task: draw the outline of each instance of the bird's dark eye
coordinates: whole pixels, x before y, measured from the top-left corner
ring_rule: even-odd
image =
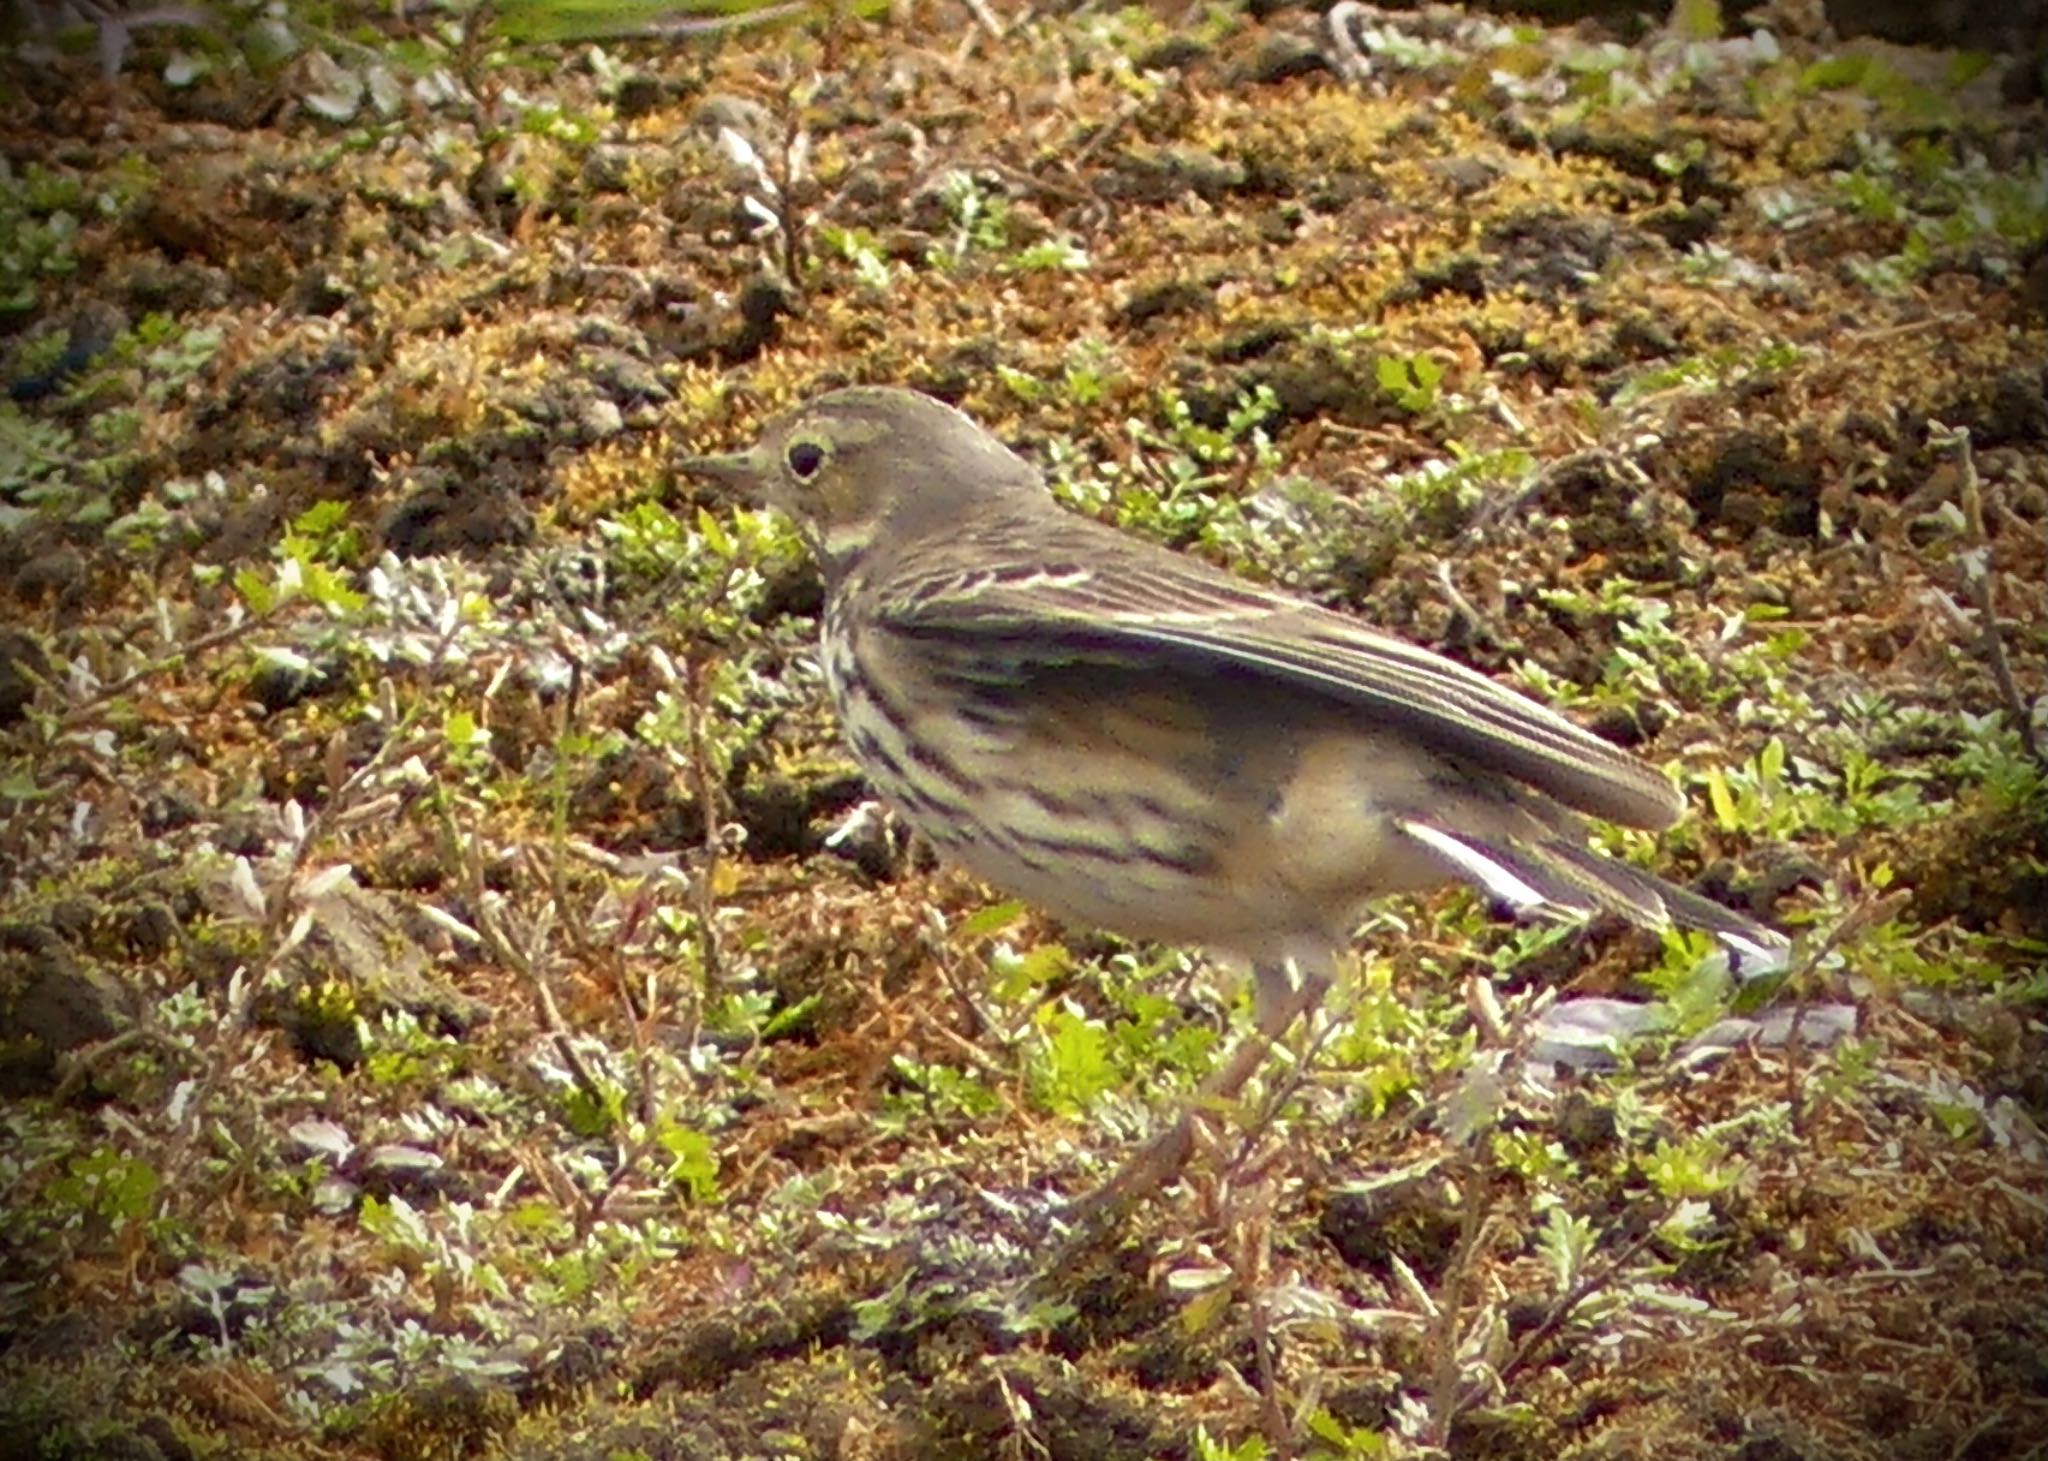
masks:
[[[816,443],[808,441],[798,441],[788,448],[785,459],[789,470],[800,479],[808,479],[814,475],[823,463],[825,456],[825,450]]]

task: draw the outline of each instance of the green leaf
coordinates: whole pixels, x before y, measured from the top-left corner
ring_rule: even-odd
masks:
[[[267,578],[253,568],[245,568],[236,573],[233,580],[236,590],[252,613],[265,616],[276,607],[278,600],[277,592]]]
[[[737,549],[734,539],[717,517],[706,508],[699,507],[697,518],[697,525],[699,534],[710,551],[720,558],[730,560],[736,555]]]
[[[708,1202],[716,1199],[719,1161],[712,1139],[708,1134],[679,1125],[664,1125],[657,1138],[672,1159],[666,1175],[668,1181],[684,1189],[693,1201]]]
[[[46,790],[40,787],[26,770],[16,767],[0,777],[0,800],[31,801],[39,799],[49,794]]]
[[[1109,1058],[1109,1037],[1106,1029],[1074,1010],[1056,1007],[1046,1011],[1041,1018],[1046,1042],[1039,1060],[1038,1083],[1041,1096],[1051,1109],[1067,1114],[1077,1114],[1087,1109],[1099,1096],[1119,1083],[1120,1077]]]
[[[976,940],[994,935],[1014,925],[1025,913],[1027,905],[1022,900],[1010,900],[985,907],[966,918],[959,924],[958,935],[963,940]]]
[[[1732,832],[1740,830],[1740,822],[1734,798],[1722,773],[1717,767],[1706,772],[1707,787],[1711,804],[1717,824],[1722,830]]]
[[[1872,58],[1862,55],[1841,55],[1827,58],[1808,66],[1799,78],[1802,89],[1810,91],[1849,88],[1859,85],[1871,71]]]

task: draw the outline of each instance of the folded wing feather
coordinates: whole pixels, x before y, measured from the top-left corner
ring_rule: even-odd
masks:
[[[920,575],[913,564],[898,565],[877,618],[909,639],[1004,640],[1045,653],[1062,645],[1077,658],[1119,653],[1208,670],[1228,668],[1357,707],[1379,724],[1397,726],[1444,755],[1512,777],[1579,811],[1645,829],[1667,827],[1679,817],[1683,799],[1657,769],[1583,730],[1546,707],[1445,658],[1327,611],[1238,582],[1207,566],[1161,550],[1133,563],[1130,540],[1117,535],[1122,554],[1114,569],[1041,561]]]

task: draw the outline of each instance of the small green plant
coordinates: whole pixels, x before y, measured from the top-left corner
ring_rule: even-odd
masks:
[[[1350,984],[1350,1019],[1328,1042],[1329,1060],[1334,1067],[1346,1071],[1352,1098],[1363,1117],[1375,1121],[1398,1109],[1428,1082],[1433,1073],[1465,1058],[1465,1044],[1448,1034],[1444,1020],[1396,985],[1392,963],[1376,958],[1364,961]]]
[[[597,530],[610,546],[611,564],[620,582],[642,581],[661,585],[674,615],[695,632],[720,641],[733,635],[759,602],[766,586],[758,565],[768,561],[799,559],[804,552],[789,521],[777,513],[738,508],[721,515],[701,507],[688,522],[657,502],[641,500],[614,517],[599,519]]]
[[[2041,815],[2048,807],[2048,768],[2039,757],[2029,753],[2017,730],[1996,712],[1977,715],[1965,711],[1958,714],[1964,745],[1950,758],[1950,770],[1961,781],[1979,788],[1994,807],[2017,815]]]
[[[1409,356],[1380,356],[1375,364],[1375,376],[1382,390],[1403,409],[1413,414],[1420,415],[1434,408],[1439,400],[1439,389],[1445,373],[1443,365],[1427,354],[1419,352]]]
[[[357,1019],[363,1045],[363,1073],[372,1084],[389,1089],[415,1089],[444,1079],[461,1067],[464,1057],[460,1042],[427,1029],[415,1013],[402,1008],[382,1011],[374,1023]],[[333,992],[332,997],[349,999],[344,1008],[355,1008],[342,982],[330,980],[318,987]]]
[[[1185,399],[1171,390],[1161,393],[1162,427],[1134,420],[1126,427],[1132,446],[1129,465],[1102,469],[1111,480],[1119,525],[1179,544],[1203,544],[1222,550],[1241,549],[1250,533],[1241,501],[1216,489],[1252,470],[1272,470],[1277,464],[1277,453],[1263,424],[1279,412],[1277,397],[1268,386],[1236,397],[1219,426],[1203,422]],[[1086,492],[1070,488],[1078,497]]]
[[[1729,346],[1640,371],[1626,379],[1611,396],[1612,404],[1618,407],[1673,392],[1722,389],[1738,383],[1778,378],[1806,359],[1806,351],[1790,342],[1775,342],[1758,348]]]
[[[344,567],[360,549],[360,540],[346,526],[346,507],[338,503],[323,503],[303,512],[273,551],[278,563],[270,575],[252,566],[236,572],[234,586],[252,613],[263,616],[302,599],[343,618],[360,613],[369,601],[355,587]]]
[[[707,1133],[664,1120],[658,1127],[655,1137],[670,1160],[664,1174],[665,1180],[685,1193],[692,1202],[707,1203],[717,1199],[720,1164],[714,1142]]]
[[[1107,345],[1099,339],[1082,339],[1069,348],[1067,361],[1057,381],[999,363],[996,368],[998,377],[1019,400],[1037,403],[1057,396],[1082,406],[1096,405],[1105,397],[1110,383],[1110,356]]]
[[[1071,237],[1062,235],[1048,238],[1020,250],[1013,256],[1012,267],[1022,272],[1054,271],[1077,272],[1085,271],[1091,263],[1089,253]]]
[[[973,1076],[954,1067],[897,1056],[891,1066],[906,1088],[886,1096],[878,1121],[884,1131],[903,1132],[918,1118],[943,1126],[970,1125],[1003,1109],[1003,1099]]]
[[[358,1221],[364,1231],[399,1253],[427,1255],[435,1251],[435,1241],[421,1213],[401,1196],[394,1193],[387,1201],[372,1194],[364,1197],[358,1213]]]
[[[1560,1206],[1552,1206],[1543,1215],[1542,1225],[1536,1237],[1536,1247],[1551,1268],[1553,1292],[1560,1295],[1570,1294],[1581,1281],[1598,1246],[1598,1232],[1590,1220],[1573,1214]]]
[[[484,771],[490,768],[491,732],[481,724],[473,711],[462,708],[448,710],[443,718],[442,737],[447,754],[446,763],[453,768],[471,771]]]
[[[1682,1036],[1706,1029],[1729,1012],[1737,989],[1717,940],[1699,930],[1673,929],[1664,933],[1662,957],[1657,965],[1642,974],[1643,982],[1656,994],[1659,1006],[1658,1027]]]
[[[879,293],[887,293],[894,279],[891,262],[882,252],[873,234],[865,229],[823,225],[818,230],[819,242],[852,266],[855,276],[861,284]]]
[[[1000,252],[1008,248],[1008,201],[965,170],[953,170],[940,183],[940,200],[952,228],[949,240],[927,251],[927,263],[944,271],[958,268],[972,252]]]
[[[1034,1098],[1046,1109],[1064,1115],[1084,1114],[1100,1096],[1122,1083],[1123,1077],[1111,1057],[1111,1036],[1103,1025],[1086,1017],[1080,1010],[1062,1002],[1043,1006],[1034,1022],[1039,1041],[1031,1058],[1030,1080]]]
[[[141,1159],[104,1145],[71,1159],[63,1175],[50,1183],[44,1195],[51,1205],[88,1216],[103,1226],[117,1231],[148,1220],[161,1179],[155,1168]]]
[[[1205,1426],[1198,1424],[1193,1437],[1193,1453],[1197,1461],[1263,1461],[1272,1454],[1270,1445],[1261,1437],[1251,1434],[1235,1444],[1226,1443],[1211,1436]]]
[[[1412,471],[1388,475],[1385,485],[1428,530],[1439,532],[1455,531],[1479,503],[1489,486],[1524,479],[1533,468],[1533,456],[1518,447],[1486,452],[1473,452],[1456,442],[1451,442],[1449,459],[1430,459]]]
[[[1307,1427],[1313,1444],[1307,1454],[1309,1461],[1386,1461],[1396,1454],[1395,1445],[1383,1432],[1367,1427],[1349,1425],[1327,1411],[1318,1409],[1308,1418]]]
[[[1705,1133],[1680,1141],[1660,1141],[1652,1155],[1643,1163],[1644,1175],[1655,1189],[1668,1200],[1704,1199],[1727,1189],[1737,1180],[1737,1171],[1718,1141]]]
[[[559,1112],[564,1125],[575,1135],[588,1139],[611,1137],[621,1128],[625,1120],[628,1091],[616,1082],[599,1078],[593,1083],[578,1081],[565,1087],[560,1096]]]
[[[133,336],[143,374],[143,399],[159,406],[169,401],[213,361],[224,341],[223,331],[217,326],[185,325],[158,314],[145,317],[136,327]]]
[[[1537,1186],[1553,1189],[1576,1178],[1579,1170],[1560,1144],[1535,1130],[1496,1130],[1491,1136],[1494,1158],[1504,1169]]]
[[[77,180],[30,162],[18,176],[11,161],[0,157],[0,317],[25,314],[36,308],[44,281],[72,274],[77,266],[76,248],[84,203],[82,187]]]

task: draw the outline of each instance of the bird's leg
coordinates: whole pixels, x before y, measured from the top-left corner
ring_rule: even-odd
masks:
[[[1318,1003],[1330,985],[1328,973],[1304,970],[1288,960],[1285,964],[1256,965],[1254,997],[1255,1029],[1243,1037],[1198,1089],[1188,1108],[1175,1122],[1136,1153],[1108,1181],[1076,1202],[1073,1213],[1079,1226],[1093,1229],[1135,1206],[1171,1180],[1184,1167],[1193,1148],[1194,1123],[1205,1111],[1231,1102],[1266,1061],[1272,1048],[1301,1014]]]

